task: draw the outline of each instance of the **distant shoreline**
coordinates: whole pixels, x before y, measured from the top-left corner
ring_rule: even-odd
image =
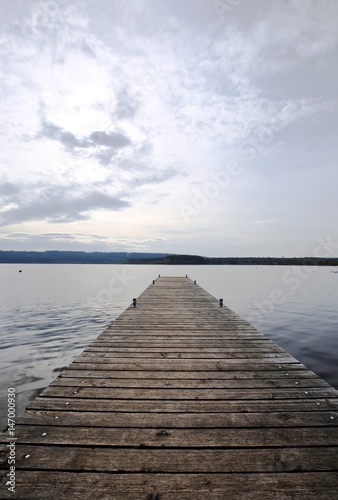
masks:
[[[132,265],[136,264],[149,265],[256,265],[254,266],[262,265],[329,266],[338,266],[338,257],[329,258],[325,257],[243,257],[221,257],[217,258],[192,255],[183,255],[151,253],[121,252],[93,252],[71,251],[47,251],[43,252],[27,251],[0,251],[0,264],[107,264],[125,264]]]

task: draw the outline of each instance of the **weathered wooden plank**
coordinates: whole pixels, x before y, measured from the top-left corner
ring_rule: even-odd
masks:
[[[321,410],[311,411],[277,411],[244,413],[206,413],[133,413],[76,411],[32,410],[27,409],[21,414],[20,423],[26,425],[44,425],[109,427],[136,428],[142,428],[146,427],[159,429],[168,428],[204,428],[208,429],[215,428],[222,428],[283,427],[306,427],[310,426],[333,427],[338,426],[338,409],[334,411]]]
[[[129,348],[134,346],[142,348],[157,347],[161,349],[167,348],[170,346],[179,349],[183,342],[176,339],[178,338],[162,340],[161,341],[156,339],[144,341],[136,339],[135,341],[127,341],[121,337],[113,342],[99,342],[95,343],[95,347],[101,347],[101,348],[118,346],[122,348],[126,347]],[[241,342],[237,339],[227,340],[227,342],[204,339],[203,341],[190,340],[186,339],[183,343],[186,347],[198,348],[209,347],[216,349],[223,349],[229,347],[247,347],[260,345],[260,342],[252,341]],[[263,347],[267,345],[268,341],[262,341],[261,343]]]
[[[149,368],[162,370],[166,369],[171,371],[177,369],[193,371],[208,370],[213,369],[226,370],[228,366],[235,365],[256,366],[262,365],[264,366],[268,363],[272,364],[299,363],[295,358],[283,356],[283,357],[241,358],[199,359],[195,361],[194,359],[180,359],[170,358],[163,356],[160,358],[150,359],[152,358],[122,358],[89,357],[81,355],[74,360],[73,364],[82,363],[106,364],[115,366],[120,364],[129,366]]]
[[[265,348],[277,348],[268,338],[256,338],[253,336],[245,336],[226,334],[228,335],[212,335],[208,336],[202,335],[181,335],[180,332],[171,335],[166,332],[161,333],[157,332],[157,334],[151,335],[142,334],[129,335],[121,333],[100,339],[96,339],[93,343],[88,346],[88,349],[104,347],[103,344],[107,344],[109,348],[124,348],[118,344],[122,343],[131,344],[128,348],[134,348],[143,349],[146,347],[153,348],[157,348],[157,345],[146,345],[154,342],[158,343],[163,342],[167,344],[168,348],[179,350],[179,348],[198,348],[216,350],[220,348],[226,349],[229,348],[256,348],[260,347]],[[144,347],[143,342],[146,344]]]
[[[163,335],[167,334],[171,335],[176,334],[186,335],[189,334],[199,336],[206,336],[210,333],[211,336],[218,336],[220,337],[228,335],[232,336],[235,335],[252,336],[262,340],[267,337],[252,327],[250,328],[244,325],[232,323],[231,325],[213,324],[206,320],[203,324],[197,325],[193,325],[188,318],[179,316],[179,323],[172,323],[164,318],[156,318],[153,323],[146,325],[136,321],[136,318],[132,318],[124,324],[112,325],[105,329],[98,338],[107,336],[124,334],[137,335],[152,335],[156,334]],[[162,325],[159,321],[163,321]],[[207,327],[210,323],[210,328]]]
[[[48,500],[70,498],[68,492],[72,491],[72,500],[83,500],[92,499],[93,495],[100,500],[228,500],[262,500],[290,500],[333,500],[333,495],[338,489],[338,475],[334,472],[309,472],[250,473],[222,474],[218,473],[208,474],[152,474],[147,472],[140,474],[124,474],[104,472],[90,472],[86,474],[75,472],[35,471],[21,471],[17,481],[17,489],[20,493],[20,498],[27,500],[46,500],[46,492],[49,492]],[[4,490],[3,498],[15,498],[11,492]]]
[[[188,400],[165,401],[161,400],[123,400],[95,399],[57,398],[37,397],[27,408],[32,409],[74,411],[86,411],[149,412],[153,413],[166,412],[174,413],[201,412],[209,412],[232,413],[237,412],[300,411],[311,411],[330,410],[337,411],[338,407],[338,398],[312,399],[303,399],[285,400],[281,399],[261,400],[254,400],[251,404],[246,400],[242,401],[238,400],[214,401]]]
[[[160,450],[141,447],[137,448],[118,448],[66,446],[21,445],[17,444],[17,465],[26,469],[36,469],[55,470],[56,466],[58,470],[101,471],[124,472],[180,473],[212,473],[257,472],[288,472],[301,470],[306,472],[327,471],[337,471],[337,447],[331,446],[267,448],[219,449],[210,450],[204,447],[202,453],[198,450],[188,448],[164,449]]]
[[[305,388],[292,388],[244,389],[194,389],[186,388],[172,389],[168,388],[158,389],[132,388],[109,388],[87,387],[80,383],[77,388],[71,387],[65,387],[49,386],[40,394],[40,398],[45,397],[57,397],[77,399],[79,398],[100,399],[152,400],[156,399],[163,400],[218,400],[222,401],[231,400],[270,400],[285,399],[289,400],[293,399],[328,398],[336,396],[336,390],[329,386],[325,387]]]
[[[267,340],[264,335],[253,330],[246,330],[238,328],[225,330],[220,328],[221,329],[206,328],[199,327],[197,328],[184,328],[184,318],[177,329],[171,325],[167,324],[165,328],[156,327],[152,328],[150,326],[141,328],[136,330],[126,328],[125,330],[114,328],[105,331],[97,340],[102,341],[108,339],[117,338],[122,335],[125,335],[132,338],[147,337],[154,337],[159,336],[168,337],[201,338],[209,338],[226,339],[227,337],[232,338],[252,339],[261,340]],[[158,317],[156,321],[160,321]]]
[[[136,353],[141,355],[150,353],[154,354],[161,353],[162,349],[158,347],[151,347],[147,348],[141,347],[133,347],[127,348],[115,347],[97,347],[93,346],[85,349],[82,353],[95,353],[93,352],[101,353],[101,352],[109,354],[110,353],[116,354],[118,353],[123,355],[129,353],[133,354]],[[286,353],[283,349],[275,345],[271,344],[270,345],[258,347],[250,345],[251,346],[235,347],[224,347],[224,351],[220,351],[222,353],[266,353],[273,353],[277,352]],[[181,346],[180,349],[169,347],[166,348],[166,352],[174,355],[177,354],[192,354],[196,353],[201,354],[205,353],[208,354],[219,354],[219,349],[215,348],[197,347],[199,348],[188,348]]]
[[[120,379],[122,378],[136,380],[141,379],[164,380],[245,380],[268,379],[274,380],[288,378],[297,381],[305,379],[317,379],[321,380],[316,374],[297,365],[289,365],[288,370],[282,369],[275,365],[271,370],[262,369],[258,369],[247,371],[245,366],[240,370],[230,370],[226,371],[218,369],[214,371],[198,371],[194,372],[186,371],[172,371],[134,370],[126,371],[114,369],[109,370],[105,365],[87,365],[94,369],[90,369],[82,364],[80,365],[71,365],[62,372],[62,377],[77,377],[83,379],[87,378]]]
[[[174,379],[147,379],[143,378],[137,379],[115,378],[100,378],[88,377],[81,371],[83,383],[78,378],[69,376],[70,377],[61,376],[54,380],[50,385],[52,387],[71,387],[75,388],[86,387],[137,388],[154,388],[197,389],[250,389],[283,388],[292,388],[297,387],[305,389],[309,389],[317,387],[330,387],[327,383],[318,378],[306,378],[297,380],[290,378],[277,378],[253,379],[249,378],[243,379],[224,379],[220,380],[211,378],[199,379],[186,379],[182,378]]]
[[[302,369],[304,367],[292,357],[278,358],[269,358],[265,360],[258,359],[250,360],[233,359],[209,361],[210,360],[198,360],[197,362],[186,360],[164,359],[152,360],[143,359],[130,361],[124,360],[115,360],[109,364],[109,360],[105,360],[100,358],[91,359],[90,362],[87,358],[79,356],[67,369],[94,369],[100,367],[109,370],[138,370],[142,369],[152,371],[182,371],[180,372],[191,371],[195,372],[202,371],[222,371],[231,370],[235,371],[244,369],[249,370],[273,370],[277,366],[284,365],[279,369],[292,370]]]
[[[134,353],[130,352],[104,353],[92,352],[88,351],[82,353],[80,359],[87,358],[89,359],[96,358],[112,360],[121,358],[126,360],[138,358],[147,359],[160,359],[164,358],[171,359],[200,359],[204,360],[213,359],[251,359],[284,358],[286,354],[273,352],[273,353],[266,352],[262,353],[257,352],[245,353],[236,352],[230,353],[225,352],[203,353],[172,353],[162,350],[156,353],[142,353],[138,352]]]
[[[324,429],[318,427],[290,428],[241,429],[240,433],[237,429],[155,429],[107,428],[46,426],[20,426],[16,428],[17,444],[49,444],[58,445],[120,447],[183,448],[209,448],[234,447],[239,448],[256,447],[323,446],[338,445],[338,427],[328,427]]]
[[[67,370],[81,370],[94,372],[95,370],[113,372],[140,372],[143,368],[150,378],[152,373],[155,377],[161,377],[160,373],[163,372],[167,378],[171,377],[173,373],[180,373],[182,378],[189,378],[189,373],[194,378],[201,378],[201,373],[209,374],[215,374],[219,372],[228,372],[235,379],[234,373],[252,370],[254,376],[260,372],[275,372],[280,366],[277,362],[276,364],[262,363],[261,365],[255,364],[250,365],[243,363],[229,364],[227,368],[216,360],[214,369],[210,368],[209,370],[204,366],[197,370],[189,370],[188,367],[173,367],[171,371],[168,365],[154,366],[153,362],[142,366],[138,363],[116,363],[112,364],[106,363],[89,363],[75,362],[68,366]],[[293,373],[293,376],[297,376],[305,368],[299,364],[292,364],[284,363],[280,369],[284,371],[284,377],[286,373]],[[220,374],[219,378],[223,378]]]

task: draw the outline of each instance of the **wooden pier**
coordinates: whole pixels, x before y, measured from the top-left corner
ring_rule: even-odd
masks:
[[[332,500],[338,498],[338,392],[286,352],[226,307],[189,278],[159,277],[116,320],[48,387],[30,404],[16,422],[16,493],[9,492],[7,487],[8,433],[3,433],[1,451],[2,469],[0,498],[15,498],[27,500],[51,499],[186,500],[323,499]]]

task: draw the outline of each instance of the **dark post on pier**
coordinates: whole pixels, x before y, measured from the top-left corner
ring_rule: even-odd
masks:
[[[30,404],[17,420],[15,445],[15,492],[10,491],[8,431],[3,432],[1,440],[1,498],[38,499],[198,500],[220,499],[338,499],[338,392],[290,355],[187,277],[158,277],[125,311]]]

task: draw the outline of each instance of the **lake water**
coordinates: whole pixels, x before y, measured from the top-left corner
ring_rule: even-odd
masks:
[[[335,387],[338,387],[338,269],[331,267],[310,268],[277,266],[198,266],[50,265],[2,265],[0,267],[0,336],[0,427],[4,428],[6,424],[6,411],[7,389],[12,386],[16,389],[19,412],[73,360],[110,323],[160,274],[164,276],[188,276],[217,298],[223,298],[225,304],[252,324]]]

